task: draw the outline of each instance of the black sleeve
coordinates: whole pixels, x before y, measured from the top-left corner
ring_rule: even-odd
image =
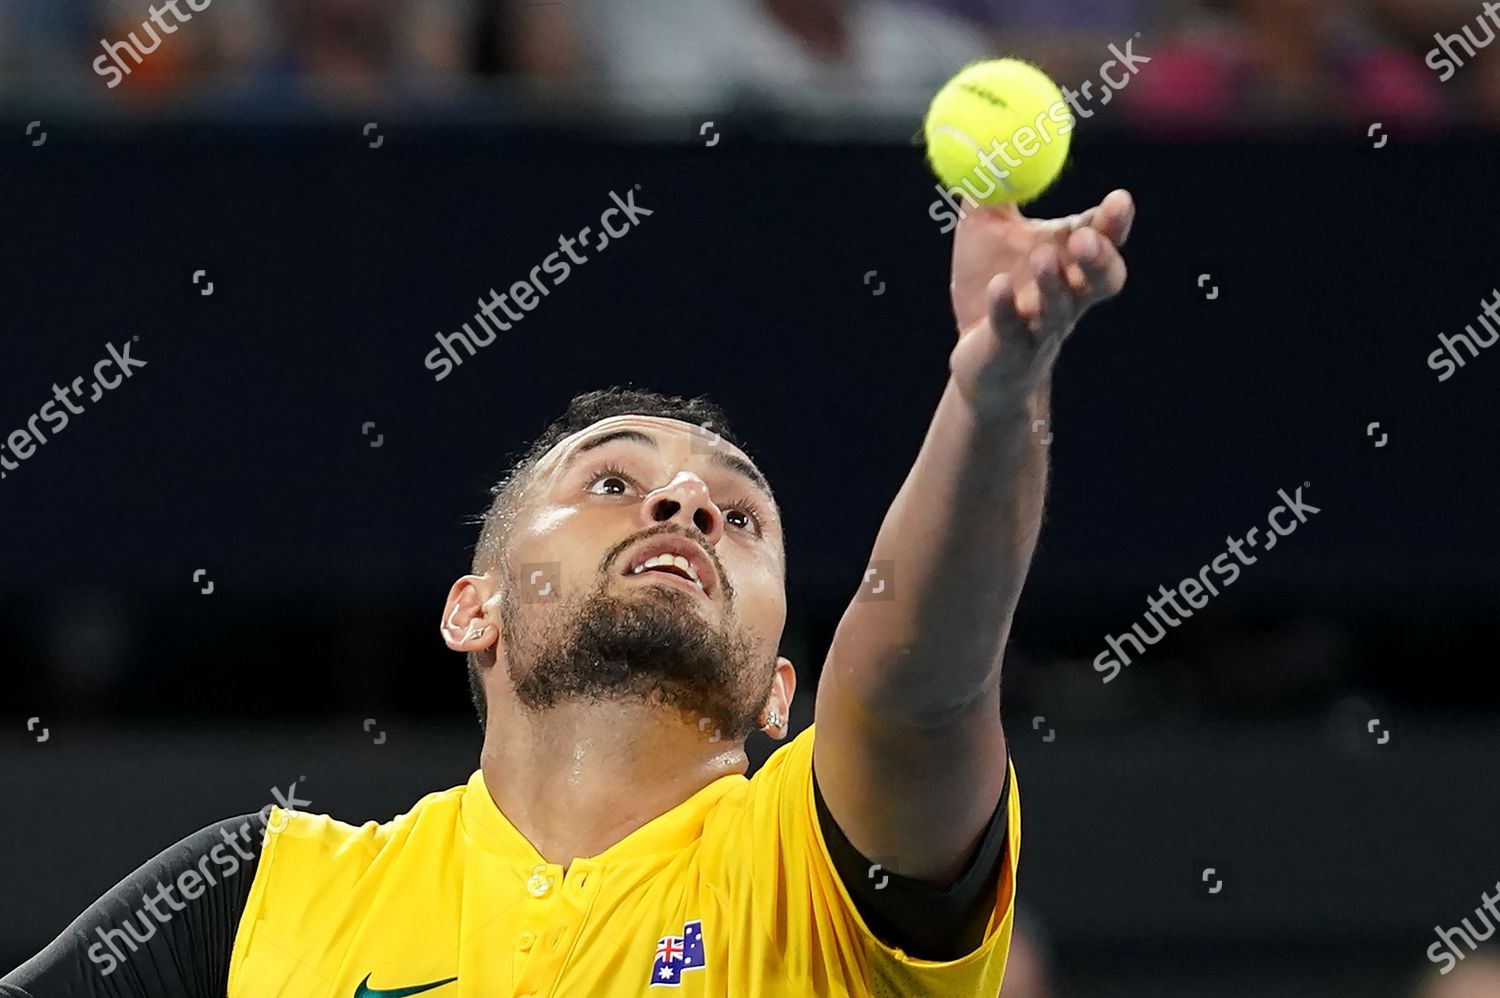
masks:
[[[1009,766],[1000,800],[981,841],[965,870],[946,888],[880,870],[871,875],[872,862],[858,852],[832,818],[814,776],[814,793],[819,822],[836,870],[864,921],[879,940],[916,958],[938,961],[954,960],[974,951],[982,940],[995,903],[1008,822]]]
[[[132,873],[94,903],[40,953],[0,980],[0,998],[225,998],[231,951],[260,855],[265,819],[258,813],[217,822],[175,844]]]

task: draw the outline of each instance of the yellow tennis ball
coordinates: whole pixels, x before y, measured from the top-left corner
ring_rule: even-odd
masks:
[[[1058,86],[1040,69],[1017,58],[973,62],[937,91],[923,124],[929,162],[942,184],[983,204],[1022,203],[1038,198],[1057,178],[1066,160],[1074,117]]]

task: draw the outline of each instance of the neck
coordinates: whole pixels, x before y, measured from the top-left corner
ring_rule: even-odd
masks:
[[[645,704],[591,703],[562,705],[534,713],[513,704],[495,705],[489,718],[480,763],[484,781],[497,807],[547,861],[567,867],[574,858],[596,855],[722,776],[745,772],[749,766],[741,742],[715,741],[668,709]]]

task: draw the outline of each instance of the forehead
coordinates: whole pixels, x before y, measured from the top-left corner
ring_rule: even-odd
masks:
[[[755,469],[754,463],[738,447],[714,435],[712,430],[679,420],[664,417],[629,414],[606,417],[566,437],[553,446],[537,463],[537,471],[543,475],[555,472],[585,444],[618,431],[632,430],[644,433],[658,441],[666,452],[675,447],[687,447],[694,440],[713,445],[702,449],[705,454],[716,455],[720,461],[727,458],[750,469]],[[759,471],[755,470],[753,476],[770,492]]]

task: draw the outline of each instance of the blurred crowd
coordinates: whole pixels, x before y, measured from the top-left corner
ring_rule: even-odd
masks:
[[[1482,0],[728,0],[195,0],[191,21],[161,32],[151,21],[162,0],[0,0],[0,101],[45,99],[154,108],[196,101],[245,109],[494,100],[501,94],[560,108],[576,104],[645,112],[685,112],[745,105],[819,105],[904,113],[915,109],[966,60],[1015,54],[1039,64],[1064,86],[1098,78],[1115,45],[1150,59],[1111,110],[1119,123],[1172,128],[1238,128],[1305,120],[1420,129],[1473,120],[1500,127],[1500,53],[1485,50],[1500,29],[1500,14],[1486,15]],[[128,39],[148,52],[138,63],[118,57],[122,78],[109,87],[95,63],[109,45]]]

